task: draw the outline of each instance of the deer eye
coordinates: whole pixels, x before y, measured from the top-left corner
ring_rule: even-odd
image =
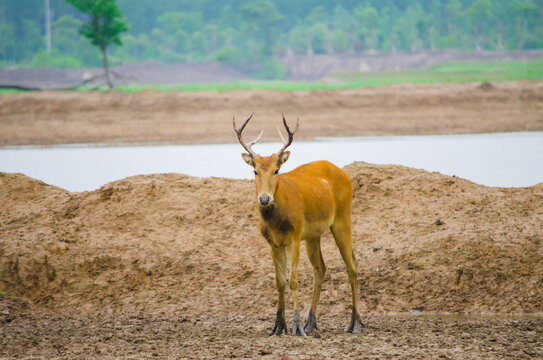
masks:
[[[279,169],[275,170],[274,174],[278,174],[279,173]]]
[[[258,175],[257,171],[254,171],[254,174],[255,176]]]

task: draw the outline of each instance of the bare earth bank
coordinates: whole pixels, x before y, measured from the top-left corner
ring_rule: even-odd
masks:
[[[40,145],[70,143],[112,143],[135,142],[170,143],[223,143],[236,141],[231,126],[231,120],[234,115],[241,121],[255,111],[255,119],[247,130],[248,136],[265,129],[263,141],[278,141],[275,128],[280,122],[282,111],[288,119],[301,118],[302,125],[296,140],[307,140],[325,136],[343,136],[476,133],[543,130],[543,80],[487,84],[465,83],[447,83],[431,85],[399,85],[349,90],[304,92],[258,91],[237,91],[188,93],[176,91],[162,92],[149,90],[133,94],[116,93],[43,92],[37,93],[0,94],[0,146],[29,144]]]
[[[110,183],[93,192],[72,193],[17,174],[0,174],[0,322],[0,357],[21,358],[125,357],[130,358],[170,357],[195,358],[438,358],[526,358],[543,356],[543,321],[537,317],[484,317],[483,313],[512,314],[541,313],[543,309],[543,231],[543,185],[511,189],[484,187],[459,178],[402,167],[355,163],[346,168],[354,184],[353,214],[354,250],[359,260],[359,281],[361,306],[367,325],[362,335],[342,334],[349,317],[349,286],[342,261],[330,235],[323,238],[323,254],[327,269],[319,316],[321,330],[310,339],[265,337],[274,319],[274,271],[266,242],[257,234],[252,182],[217,178],[204,179],[175,174],[137,176]],[[309,304],[312,281],[309,262],[303,255],[299,265],[302,306]],[[472,313],[476,317],[406,317],[385,315],[391,313]]]

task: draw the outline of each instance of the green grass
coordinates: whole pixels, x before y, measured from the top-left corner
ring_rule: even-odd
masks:
[[[472,62],[441,64],[432,67],[428,69],[418,70],[410,70],[394,72],[372,73],[341,73],[335,75],[338,80],[346,82],[350,84],[364,84],[367,86],[376,86],[403,83],[413,83],[424,84],[448,82],[475,82],[490,81],[494,82],[505,81],[537,79],[543,79],[543,60],[538,60],[529,62],[513,61]]]
[[[349,72],[332,74],[327,82],[301,82],[279,81],[254,81],[222,83],[181,84],[175,85],[119,85],[116,90],[127,93],[133,93],[148,89],[154,89],[160,91],[176,90],[190,92],[209,91],[246,90],[265,90],[300,91],[349,89],[407,83],[418,84],[427,84],[449,82],[477,82],[488,81],[492,82],[537,79],[543,79],[543,60],[526,62],[520,61],[508,61],[470,62],[442,64],[427,69],[372,73]],[[9,92],[19,92],[16,90],[0,89],[0,93]],[[78,91],[89,91],[92,87],[80,87]],[[100,87],[100,91],[106,90],[106,87]]]
[[[24,92],[24,91],[16,89],[6,88],[0,88],[0,94],[5,93],[17,93]]]

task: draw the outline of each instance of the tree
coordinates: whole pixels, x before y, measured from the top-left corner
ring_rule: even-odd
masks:
[[[332,37],[332,42],[333,50],[337,53],[341,53],[346,52],[350,49],[351,45],[351,41],[348,34],[345,31],[338,29],[333,32]]]
[[[359,36],[364,37],[366,45],[370,48],[374,50],[378,48],[376,29],[379,25],[380,18],[378,13],[376,9],[370,6],[363,7],[359,5],[358,7],[354,9],[354,13],[359,23]]]
[[[243,5],[240,9],[239,15],[241,22],[241,33],[244,44],[242,47],[243,59],[241,65],[244,71],[253,74],[261,72],[266,65],[273,63],[264,61],[271,58],[278,42],[280,29],[276,25],[282,18],[273,2],[265,0],[256,0]]]
[[[537,6],[531,0],[519,0],[511,3],[508,10],[514,20],[514,36],[516,48],[521,49],[526,48],[525,44],[530,38],[529,24],[533,23],[537,24],[538,18]],[[528,46],[529,48],[533,46]],[[535,28],[536,26],[531,27]]]
[[[66,0],[76,8],[90,17],[88,23],[83,23],[79,30],[82,35],[90,39],[91,43],[99,48],[102,54],[103,63],[107,84],[110,89],[114,87],[110,77],[107,55],[107,47],[113,44],[122,45],[120,34],[123,32],[128,31],[129,27],[123,20],[121,10],[117,7],[116,0]]]
[[[14,60],[11,57],[17,47],[17,42],[16,44],[14,33],[15,35],[14,27],[13,25],[5,22],[0,22],[0,60]]]
[[[491,4],[490,0],[476,0],[466,11],[466,15],[470,24],[472,27],[475,34],[476,48],[477,52],[481,50],[481,38],[484,31],[492,14],[491,13],[492,4]]]
[[[246,36],[255,43],[258,53],[265,55],[271,55],[274,49],[276,40],[277,37],[273,35],[278,31],[276,25],[282,17],[277,10],[275,6],[272,2],[264,0],[256,0],[246,4],[240,8],[240,17],[245,26]]]
[[[288,41],[289,48],[291,49],[294,54],[299,55],[306,54],[310,46],[308,46],[310,39],[309,33],[309,29],[302,25],[297,25],[292,28],[289,34]]]
[[[326,24],[318,22],[313,25],[310,30],[311,32],[311,48],[315,54],[323,54],[328,52],[328,30]]]

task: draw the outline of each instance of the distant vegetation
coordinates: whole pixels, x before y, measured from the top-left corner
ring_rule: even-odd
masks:
[[[225,83],[208,83],[165,85],[117,85],[117,90],[128,93],[132,93],[150,89],[162,91],[176,90],[183,91],[216,91],[239,90],[266,90],[299,91],[350,89],[408,83],[427,84],[447,82],[481,82],[488,81],[492,82],[539,79],[543,79],[543,60],[529,62],[511,61],[472,62],[436,65],[429,69],[366,73],[342,73],[332,74],[327,82],[258,81],[237,82]],[[0,89],[0,93],[12,93],[21,91],[14,89]],[[77,89],[84,92],[95,88],[82,86]],[[107,90],[105,86],[97,90]]]
[[[177,90],[182,91],[215,91],[238,90],[266,90],[299,91],[350,89],[407,83],[426,84],[449,82],[480,82],[489,81],[493,82],[538,79],[543,79],[543,60],[529,62],[517,62],[513,61],[501,62],[487,62],[444,64],[435,66],[429,69],[421,70],[411,70],[388,72],[364,73],[343,73],[333,74],[327,82],[259,81],[223,83],[210,83],[167,85],[120,85],[116,87],[120,92],[133,93],[148,89],[153,89],[161,91]],[[8,89],[0,89],[0,93],[5,92],[18,92],[18,90]],[[88,91],[92,87],[79,87],[80,91]],[[101,90],[106,90],[105,85]]]
[[[79,29],[79,33],[90,40],[93,45],[98,47],[102,56],[103,65],[105,72],[106,83],[110,89],[114,87],[111,80],[107,52],[107,48],[114,44],[120,46],[122,45],[120,34],[129,30],[127,24],[123,21],[121,13],[117,5],[115,0],[66,0],[80,11],[88,16],[87,23],[83,23]]]
[[[137,0],[118,0],[117,4],[130,28],[121,38],[123,46],[112,47],[109,53],[112,63],[141,62],[152,59],[170,63],[210,61],[220,61],[256,78],[269,79],[280,79],[284,77],[284,65],[276,59],[293,54],[309,54],[410,51],[424,49],[489,50],[510,50],[543,48],[543,0],[429,0],[407,1],[403,0],[333,1],[242,0],[225,2],[213,0]],[[78,31],[87,16],[73,8],[64,0],[50,0],[52,19],[51,52],[46,52],[44,0],[1,0],[0,5],[0,66],[73,68],[102,65],[100,54]]]

